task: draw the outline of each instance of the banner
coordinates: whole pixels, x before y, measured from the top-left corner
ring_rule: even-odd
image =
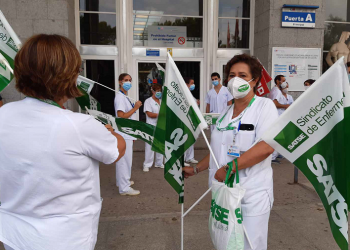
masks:
[[[184,81],[174,61],[168,53],[166,68],[166,78],[163,90],[162,101],[154,136],[154,141],[152,146],[152,150],[164,154],[165,160],[164,177],[179,195],[179,200],[182,204],[184,195],[183,190],[184,186],[181,159],[184,153],[190,146],[194,144],[200,133],[200,131],[208,127],[190,91]]]
[[[21,45],[21,43],[19,39],[9,24],[2,12],[0,10],[0,93],[6,87],[10,84],[14,77],[13,73],[14,65],[14,60],[17,53]]]
[[[280,116],[276,123],[264,135],[262,139],[270,145],[302,171],[312,184],[321,199],[327,214],[333,236],[339,247],[344,250],[348,248],[348,205],[350,193],[350,177],[349,173],[350,159],[348,158],[350,125],[349,121],[350,117],[350,93],[348,76],[344,64],[342,57],[326,72]],[[316,224],[314,229],[317,230]]]
[[[99,102],[93,97],[90,95],[91,91],[94,86],[95,82],[89,79],[79,75],[77,80],[77,84],[78,88],[83,94],[83,96],[79,97],[76,98],[77,101],[80,107],[83,111],[86,111],[86,107],[89,109],[94,110],[101,111],[101,106]]]
[[[259,84],[257,90],[257,96],[263,96],[271,92],[269,90],[267,84],[268,83],[272,80],[272,79],[270,75],[268,73],[264,67],[263,65],[262,68],[262,76]]]
[[[151,145],[152,145],[153,139],[153,135],[155,127],[152,125],[142,122],[129,119],[117,118],[113,116],[99,111],[87,109],[87,112],[96,119],[105,124],[109,124],[110,125],[116,130],[141,140]]]

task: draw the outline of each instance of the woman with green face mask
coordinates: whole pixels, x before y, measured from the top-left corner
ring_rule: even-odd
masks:
[[[156,126],[159,112],[161,103],[162,91],[162,87],[161,85],[156,83],[152,85],[151,90],[152,92],[152,96],[145,100],[144,107],[144,112],[146,115],[146,123]],[[163,161],[163,155],[158,153],[153,152],[151,149],[151,145],[145,143],[145,160],[143,166],[143,171],[145,172],[149,172],[149,168],[151,168],[153,164],[154,160],[154,154],[156,155],[155,166],[156,168],[160,168],[162,169],[164,168]]]

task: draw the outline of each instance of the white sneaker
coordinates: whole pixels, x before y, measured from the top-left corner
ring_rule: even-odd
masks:
[[[155,165],[155,168],[159,168],[164,169],[164,165],[163,164],[159,166]]]
[[[185,168],[186,167],[190,167],[190,164],[185,162],[184,163]]]
[[[199,162],[193,158],[193,159],[188,160],[187,162],[190,163],[196,164]]]
[[[134,181],[130,181],[130,186],[134,185]]]
[[[122,193],[120,194],[124,196],[126,195],[135,196],[140,194],[140,191],[139,190],[135,190],[132,188],[130,188],[128,192]]]
[[[143,172],[149,172],[149,168],[147,167],[143,167]]]

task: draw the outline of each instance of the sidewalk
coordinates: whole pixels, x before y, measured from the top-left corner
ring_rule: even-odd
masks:
[[[168,183],[163,179],[163,170],[153,168],[147,173],[142,172],[142,164],[144,159],[143,142],[136,142],[132,178],[135,182],[134,188],[141,190],[141,195],[134,197],[120,196],[115,185],[115,167],[110,165],[101,165],[100,171],[101,179],[101,190],[103,199],[103,207],[100,220],[98,238],[96,250],[125,250],[141,249],[148,250],[156,250],[160,249],[175,250],[180,249],[180,216],[181,206],[177,204],[178,196]],[[324,250],[338,249],[330,230],[327,217],[320,200],[308,183],[305,177],[299,172],[299,184],[293,185],[293,165],[283,159],[281,165],[273,165],[274,173],[274,181],[275,203],[270,216],[268,249],[275,250],[289,249],[294,250],[311,250],[315,249]],[[199,250],[213,249],[208,230],[208,220],[210,204],[210,193],[185,218],[185,232],[184,249]],[[208,172],[206,171],[185,181],[185,211],[207,190]],[[208,152],[202,138],[199,138],[195,148],[195,157],[200,161]]]

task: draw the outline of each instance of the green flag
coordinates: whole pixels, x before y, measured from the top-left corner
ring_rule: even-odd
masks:
[[[0,93],[6,87],[10,84],[14,77],[13,73],[14,65],[14,60],[17,53],[21,45],[21,43],[19,39],[9,24],[2,12],[0,10]]]
[[[117,118],[113,116],[99,111],[87,109],[88,113],[95,118],[105,124],[109,124],[116,130],[124,133],[141,140],[151,145],[152,145],[153,139],[153,135],[155,127],[152,125],[142,122],[129,119]]]
[[[221,114],[219,113],[203,113],[204,118],[207,124],[210,125],[215,125],[217,120]]]
[[[83,77],[79,75],[77,81],[77,85],[79,89],[83,94],[83,96],[76,98],[77,101],[80,107],[83,111],[86,111],[86,106],[88,109],[101,111],[101,106],[99,102],[93,97],[90,94],[95,82],[87,78]]]
[[[269,144],[277,151],[299,168],[312,184],[320,198],[325,208],[328,218],[333,236],[340,249],[348,250],[348,205],[350,193],[350,160],[348,156],[348,152],[350,145],[349,135],[350,131],[350,93],[348,76],[344,64],[342,57],[325,73],[283,113],[271,129],[265,133],[262,139]],[[315,223],[315,230],[319,229]]]
[[[181,160],[184,153],[190,146],[194,144],[200,133],[207,125],[190,91],[184,81],[171,56],[168,54],[166,70],[166,78],[163,90],[162,101],[154,136],[152,150],[164,154],[165,160],[164,177],[179,195],[181,204],[183,201],[183,192],[184,186]]]

